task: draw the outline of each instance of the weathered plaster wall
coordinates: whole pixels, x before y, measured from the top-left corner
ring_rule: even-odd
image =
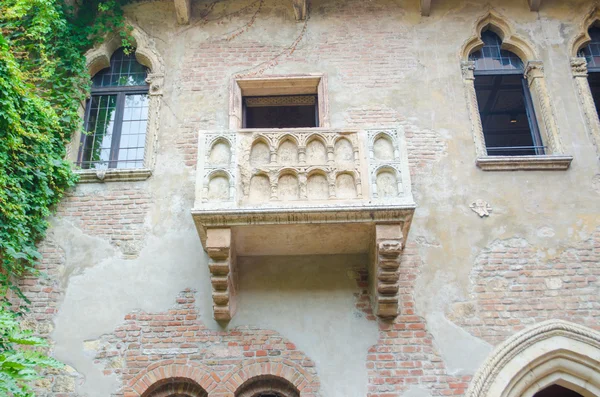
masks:
[[[385,0],[313,0],[308,23],[295,23],[290,0],[227,0],[215,2],[195,1],[191,25],[177,26],[172,1],[141,2],[126,11],[153,40],[166,65],[156,169],[148,181],[79,185],[60,207],[47,240],[42,245],[48,279],[23,279],[23,286],[33,302],[30,326],[53,338],[55,355],[72,367],[66,373],[54,374],[38,386],[49,395],[107,396],[124,392],[127,381],[156,361],[176,358],[204,366],[255,359],[257,355],[212,351],[225,342],[244,345],[253,335],[236,327],[256,326],[257,334],[273,332],[295,347],[281,346],[273,350],[292,358],[319,380],[321,396],[416,396],[462,394],[470,377],[494,345],[530,323],[552,317],[572,320],[600,329],[598,226],[600,222],[600,163],[584,124],[569,65],[569,45],[592,1],[544,1],[540,13],[530,12],[525,0],[465,1],[434,1],[431,17],[421,17],[415,1]],[[393,323],[379,322],[368,312],[364,257],[251,258],[240,261],[239,312],[225,330],[213,321],[207,261],[191,219],[198,135],[204,130],[228,127],[228,89],[231,76],[322,72],[328,75],[331,127],[400,125],[405,128],[417,209],[402,266],[402,315]],[[475,151],[460,68],[459,49],[471,36],[474,23],[492,7],[540,54],[565,152],[575,156],[570,170],[557,172],[483,172],[475,167]],[[139,315],[165,316],[185,303],[193,335],[172,326],[179,339],[155,354],[140,354],[127,338],[140,338],[140,344],[153,345],[152,339],[169,337],[161,325],[141,324]],[[493,209],[490,217],[480,218],[468,207],[476,198],[486,200]],[[293,55],[288,48],[299,37]],[[269,345],[271,336],[256,345]],[[223,376],[229,367],[214,370]],[[169,350],[197,349],[186,353]]]

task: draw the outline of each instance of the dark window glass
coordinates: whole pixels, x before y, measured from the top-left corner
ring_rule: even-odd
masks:
[[[243,97],[243,128],[295,128],[318,127],[318,116],[317,95],[290,95],[282,96]]]
[[[133,53],[125,54],[122,49],[118,49],[111,58],[110,67],[101,71],[93,77],[91,97],[87,104],[85,123],[86,132],[82,137],[78,165],[85,169],[122,168],[139,168],[143,166],[144,152],[149,100],[147,84],[145,80],[147,76],[147,69],[137,62]]]
[[[514,54],[501,48],[502,43],[498,35],[489,30],[482,33],[481,37],[484,45],[481,49],[473,53],[469,58],[475,62],[475,86],[486,146],[488,155],[497,156],[538,155],[545,153],[538,129],[537,122],[528,86],[523,74],[525,69],[522,60]]]
[[[588,80],[595,105],[597,110],[600,111],[600,72],[590,72],[588,75]]]
[[[580,51],[579,56],[586,57],[588,69],[588,80],[597,111],[600,111],[600,28],[596,27],[591,27],[588,32],[591,39],[590,43]]]
[[[579,56],[586,58],[589,71],[600,71],[600,28],[596,27],[593,27],[589,29],[588,33],[591,39],[590,43],[584,48],[579,52]]]
[[[470,59],[475,62],[476,71],[495,71],[499,72],[506,71],[524,71],[524,66],[522,60],[512,52],[501,49],[502,42],[499,36],[490,30],[482,32],[481,38],[485,45],[479,50],[471,54]]]

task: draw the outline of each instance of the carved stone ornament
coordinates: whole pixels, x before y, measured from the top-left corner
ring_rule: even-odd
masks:
[[[101,181],[105,179],[106,173],[106,169],[96,169],[95,171],[97,179]]]
[[[468,80],[473,80],[475,79],[474,75],[475,67],[475,62],[473,61],[462,61],[461,64],[461,68],[463,79]]]
[[[542,61],[528,61],[526,64],[524,74],[526,78],[531,80],[537,78],[544,77],[544,66]]]
[[[473,212],[477,213],[481,218],[486,217],[488,217],[492,211],[492,208],[490,204],[483,200],[479,199],[471,203],[470,206]]]
[[[220,229],[209,229],[207,233],[206,250],[209,257],[209,268],[211,277],[214,319],[218,321],[230,321],[235,311],[235,298],[236,282],[235,261],[236,257],[232,245],[232,236],[230,227]]]
[[[570,59],[571,69],[574,77],[586,77],[587,79],[588,74],[587,61],[585,58],[581,57],[574,57]]]
[[[399,271],[401,263],[401,256],[404,246],[404,238],[401,225],[397,224],[381,224],[375,226],[375,239],[374,268],[371,273],[376,275],[376,279],[372,281],[373,289],[372,293],[374,297],[374,311],[377,316],[384,318],[393,318],[397,316],[399,312]]]
[[[149,95],[153,96],[154,95],[162,95],[162,90],[163,86],[164,76],[162,73],[149,73],[146,79],[146,83],[149,84]]]

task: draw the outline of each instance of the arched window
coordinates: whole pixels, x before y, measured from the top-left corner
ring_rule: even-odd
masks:
[[[115,51],[110,60],[110,66],[97,73],[92,79],[91,97],[88,101],[85,114],[85,129],[86,133],[82,135],[77,164],[84,169],[142,168],[144,164],[144,155],[149,102],[147,78],[148,69],[136,60],[133,50],[127,55],[122,48]]]
[[[300,394],[293,384],[285,379],[273,376],[259,376],[248,380],[235,392],[235,397],[299,397]]]
[[[591,40],[586,47],[582,48],[579,52],[579,56],[586,59],[587,63],[588,81],[597,111],[600,109],[600,28],[596,26],[592,26],[588,31]]]
[[[475,89],[487,152],[489,156],[505,156],[544,155],[544,149],[537,123],[533,103],[527,82],[524,77],[524,63],[516,54],[501,48],[502,40],[497,34],[490,30],[486,30],[481,33],[481,39],[485,45],[470,55],[470,60],[474,62]]]
[[[168,378],[157,382],[148,388],[142,395],[142,397],[207,397],[208,393],[199,385],[191,379],[183,378]]]

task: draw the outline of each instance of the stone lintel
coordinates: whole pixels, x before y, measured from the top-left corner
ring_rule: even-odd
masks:
[[[207,232],[206,246],[205,247],[209,257],[209,268],[211,275],[213,306],[214,318],[218,321],[229,321],[233,317],[235,310],[235,292],[236,288],[235,253],[232,246],[232,232],[231,228],[209,228]]]
[[[307,16],[308,4],[308,0],[292,0],[295,16],[297,21],[303,21],[305,20]]]
[[[175,10],[176,12],[177,22],[182,25],[189,24],[191,17],[191,0],[174,0]]]

